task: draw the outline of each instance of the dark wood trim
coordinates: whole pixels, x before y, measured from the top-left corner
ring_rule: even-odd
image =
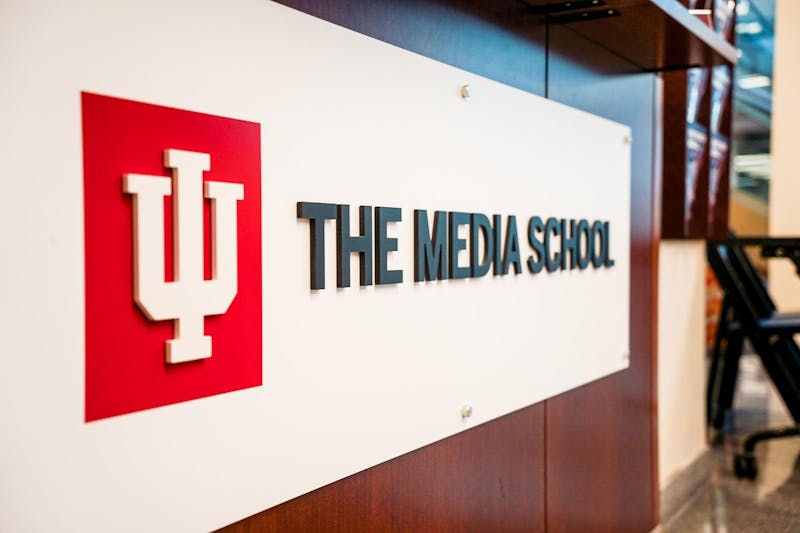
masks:
[[[553,24],[563,24],[599,46],[624,59],[637,69],[652,71],[682,70],[691,66],[709,66],[737,62],[737,52],[735,47],[689,12],[685,7],[675,0],[603,0],[600,6],[553,12],[554,4],[564,4],[566,0],[522,0],[540,12],[550,11]],[[602,16],[610,11],[613,16]]]
[[[687,119],[688,91],[688,76],[686,70],[662,73],[664,96],[664,116],[663,121],[664,137],[669,141],[663,144],[663,177],[662,230],[664,238],[688,238],[703,239],[707,235],[709,215],[709,153],[711,141],[710,120],[711,94],[711,69],[706,69],[706,86],[700,99],[699,108],[696,120],[690,124]],[[690,181],[687,159],[688,155],[687,133],[690,128],[700,128],[705,132],[706,140],[695,182]],[[687,208],[685,199],[690,186],[694,191],[694,202]]]

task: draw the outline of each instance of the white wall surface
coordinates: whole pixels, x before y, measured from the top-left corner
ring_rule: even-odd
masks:
[[[772,172],[770,189],[769,222],[770,234],[774,236],[800,236],[800,212],[797,205],[800,200],[800,150],[796,147],[800,136],[800,102],[797,97],[800,92],[800,39],[800,3],[796,0],[777,0],[776,15],[772,129]],[[788,261],[770,260],[769,265],[769,276],[770,290],[780,310],[800,310],[800,283],[792,263]]]
[[[705,430],[705,387],[706,371],[704,359],[705,343],[705,246],[703,241],[665,240],[660,243],[658,311],[658,385],[659,479],[662,490],[682,470],[706,449]]]

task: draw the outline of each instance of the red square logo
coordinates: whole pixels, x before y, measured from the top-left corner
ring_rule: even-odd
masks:
[[[85,418],[86,422],[262,385],[262,317],[260,124],[93,94],[82,93],[84,176],[86,304],[86,360]]]

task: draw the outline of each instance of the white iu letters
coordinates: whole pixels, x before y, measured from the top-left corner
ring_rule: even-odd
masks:
[[[123,176],[123,191],[133,195],[134,242],[134,298],[139,306],[151,320],[174,320],[174,339],[167,340],[166,359],[169,364],[211,357],[212,351],[211,337],[204,335],[204,316],[226,313],[237,292],[237,201],[244,198],[243,184],[211,181],[203,182],[203,172],[210,169],[210,154],[169,149],[164,152],[164,165],[173,169],[173,177],[127,174]],[[164,225],[164,197],[173,193],[174,281],[165,282]],[[203,197],[211,199],[212,280],[204,280],[203,266]]]

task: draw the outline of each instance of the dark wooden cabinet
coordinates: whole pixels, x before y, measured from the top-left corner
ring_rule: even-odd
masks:
[[[728,59],[712,65],[664,72],[663,154],[662,161],[663,190],[662,195],[662,238],[724,239],[727,234],[730,170],[732,87],[732,60]],[[716,1],[709,4],[713,7],[711,14],[702,17],[709,24],[725,25],[717,34],[715,46],[722,47],[731,44],[735,14],[725,1],[725,14],[720,14],[722,4]],[[686,6],[697,4],[692,0],[683,0]]]
[[[663,178],[662,237],[667,238],[705,238],[708,224],[709,168],[709,159],[708,155],[710,142],[709,121],[709,103],[708,92],[710,69],[706,68],[666,72],[662,74],[664,90],[663,129],[664,142],[663,153]]]

